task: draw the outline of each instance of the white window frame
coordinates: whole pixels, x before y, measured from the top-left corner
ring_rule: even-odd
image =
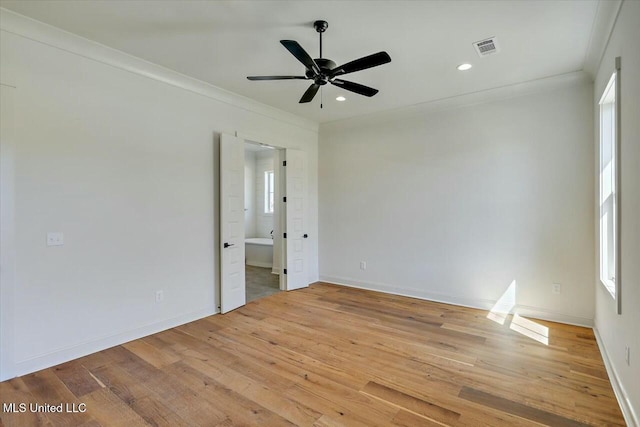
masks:
[[[620,289],[621,280],[620,273],[620,147],[620,58],[616,58],[616,70],[610,78],[599,101],[599,151],[598,166],[599,186],[598,190],[599,258],[599,280],[611,295],[617,303],[617,311],[621,314]]]
[[[600,210],[599,219],[600,244],[599,248],[600,270],[600,281],[615,299],[615,269],[616,253],[615,249],[616,225],[615,217],[616,209],[615,196],[616,192],[615,183],[615,171],[616,167],[615,150],[615,135],[616,131],[615,120],[615,99],[616,77],[615,72],[611,77],[604,91],[599,103],[600,109],[599,165],[599,206]]]
[[[273,214],[275,206],[275,170],[268,170],[264,172],[264,210],[263,208],[264,214]]]

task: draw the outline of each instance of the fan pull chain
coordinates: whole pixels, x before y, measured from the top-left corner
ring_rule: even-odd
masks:
[[[323,107],[323,90],[321,86],[320,90],[321,94],[321,102],[320,106],[322,110]]]

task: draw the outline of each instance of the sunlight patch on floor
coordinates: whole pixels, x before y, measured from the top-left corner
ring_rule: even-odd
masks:
[[[515,313],[511,322],[510,329],[539,342],[545,345],[549,345],[549,328],[538,323],[520,316],[519,314]]]
[[[549,329],[541,324],[523,317],[515,311],[509,324],[509,317],[511,312],[516,306],[516,280],[514,279],[486,316],[489,319],[501,325],[509,326],[510,329],[545,345],[549,345]]]

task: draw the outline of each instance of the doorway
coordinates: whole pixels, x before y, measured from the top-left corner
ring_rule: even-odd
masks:
[[[274,147],[246,140],[244,144],[245,157],[244,174],[244,218],[245,240],[245,279],[246,301],[249,302],[281,291],[280,276],[282,268],[279,253],[281,235],[279,218],[281,209],[279,204],[280,182],[281,169],[277,167],[277,162],[280,156],[280,151]]]
[[[265,227],[273,226],[268,232],[272,239],[273,255],[262,259],[271,260],[271,274],[279,275],[279,290],[289,291],[305,287],[309,285],[307,261],[308,246],[307,193],[307,170],[305,153],[299,150],[281,147],[253,142],[253,144],[273,152],[273,176],[266,169],[254,174],[260,177],[260,197],[251,198],[252,205],[256,207],[256,219],[254,232],[263,234],[256,239],[270,239],[265,236]],[[219,170],[220,174],[220,245],[220,311],[226,313],[247,303],[246,279],[245,198],[245,143],[254,141],[222,133],[220,140]],[[272,220],[258,219],[259,207],[263,213],[271,213]],[[256,267],[269,268],[268,264],[260,266],[258,259]]]

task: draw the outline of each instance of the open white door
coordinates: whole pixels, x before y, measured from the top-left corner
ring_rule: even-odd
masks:
[[[286,149],[286,183],[285,187],[286,207],[286,237],[285,242],[286,262],[285,266],[287,290],[299,289],[308,286],[308,268],[307,264],[308,240],[308,222],[306,217],[307,213],[307,185],[306,158],[304,153],[298,150]]]
[[[5,85],[0,85],[0,227],[1,231],[0,236],[0,346],[2,353],[0,360],[0,382],[15,377],[14,346],[14,316],[15,258],[15,154],[17,143],[15,136],[15,119],[14,98],[16,89]]]
[[[244,204],[244,140],[227,134],[222,134],[220,142],[220,220],[221,286],[221,312],[226,313],[246,304],[245,283]]]

